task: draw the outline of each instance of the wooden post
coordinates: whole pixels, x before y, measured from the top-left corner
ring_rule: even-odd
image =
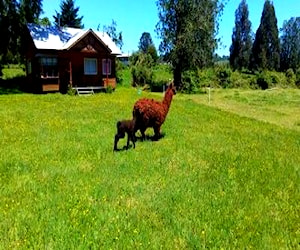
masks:
[[[108,87],[108,58],[106,58],[106,84],[107,86],[105,87]]]
[[[73,87],[72,78],[72,64],[70,60],[69,65],[69,83],[71,89]]]

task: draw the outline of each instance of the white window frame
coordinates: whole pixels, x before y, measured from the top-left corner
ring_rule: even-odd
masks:
[[[111,75],[111,66],[112,62],[111,64],[111,59],[102,59],[102,74],[105,75]]]
[[[59,73],[58,64],[58,58],[54,56],[48,55],[42,55],[39,57],[39,61],[41,68],[40,73],[42,78],[57,78]]]
[[[98,73],[98,71],[97,58],[84,58],[84,74],[87,75],[97,75]]]

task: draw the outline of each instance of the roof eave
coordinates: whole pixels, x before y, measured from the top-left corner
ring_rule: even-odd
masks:
[[[67,50],[69,50],[76,45],[76,44],[90,33],[92,33],[97,40],[107,49],[110,54],[112,54],[112,50],[108,47],[109,46],[105,44],[92,29],[88,29],[90,30],[84,31],[86,32],[82,35],[80,37],[67,47],[62,49]]]

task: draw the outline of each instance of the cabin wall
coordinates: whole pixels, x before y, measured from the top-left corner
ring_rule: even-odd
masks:
[[[112,85],[114,88],[116,84],[116,68],[115,55],[111,55],[108,48],[92,34],[89,34],[71,47],[71,49],[65,50],[37,50],[34,45],[32,39],[29,43],[29,48],[26,55],[28,64],[27,71],[27,80],[34,92],[38,92],[59,91],[63,93],[66,93],[69,87],[98,86],[103,86]],[[41,59],[42,57],[57,58],[57,71],[53,74],[45,73],[45,66],[42,66]],[[95,75],[91,75],[85,74],[84,63],[86,58],[92,58],[97,60],[97,71]],[[103,73],[102,62],[103,59],[111,59],[111,74],[107,76]]]
[[[61,87],[63,90],[67,89],[70,84],[74,87],[93,86],[104,86],[104,81],[107,77],[102,70],[102,60],[107,58],[111,60],[111,73],[108,77],[111,82],[115,82],[116,78],[115,61],[115,56],[94,53],[76,52],[73,51],[68,53],[66,51],[59,56],[60,60],[60,71]],[[84,62],[85,58],[91,58],[97,60],[97,75],[89,75],[85,74],[84,69]],[[72,74],[71,78],[70,72]]]

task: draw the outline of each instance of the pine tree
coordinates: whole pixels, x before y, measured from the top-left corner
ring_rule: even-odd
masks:
[[[165,58],[172,64],[173,70],[174,82],[177,86],[182,84],[181,76],[184,71],[206,66],[211,64],[213,60],[213,53],[217,46],[217,42],[215,38],[216,30],[216,21],[222,7],[221,1],[213,0],[158,0],[157,5],[159,9],[159,22],[156,27],[158,33],[162,40],[159,49],[161,53],[166,55]]]
[[[20,59],[20,55],[19,51],[20,45],[20,31],[21,27],[20,24],[19,5],[17,0],[5,0],[0,2],[0,28],[1,32],[0,47],[0,64],[2,65],[6,63],[17,63]]]
[[[26,24],[30,22],[39,23],[39,17],[42,12],[42,0],[2,0],[0,3],[0,28],[1,32],[0,47],[0,64],[2,65],[8,63],[18,63],[22,62],[25,50],[27,50],[25,41],[26,35],[27,29]]]
[[[248,18],[249,16],[248,6],[246,0],[242,0],[238,8],[235,13],[235,28],[233,29],[232,40],[232,44],[230,48],[230,65],[235,71],[236,69],[240,70],[244,68],[247,69],[249,68],[249,64],[252,45],[251,28],[251,23]]]
[[[43,13],[42,6],[42,0],[22,0],[20,3],[20,9],[21,15],[24,19],[26,23],[39,23],[39,18],[42,13]]]
[[[146,32],[144,32],[141,37],[140,40],[139,45],[138,47],[140,52],[150,54],[153,60],[153,62],[156,62],[158,59],[157,51],[154,44],[151,36],[150,33]]]
[[[149,46],[153,44],[153,41],[151,36],[150,33],[146,32],[143,32],[141,38],[140,37],[139,47],[138,45],[139,50],[143,52],[144,53],[146,53],[148,49]]]
[[[297,18],[292,18],[287,21],[284,22],[283,27],[281,30],[282,34],[281,39],[281,70],[286,70],[290,68],[294,70],[295,73],[297,71],[296,70],[300,68],[300,17],[295,17]]]
[[[277,24],[277,19],[275,14],[275,10],[273,4],[270,0],[266,0],[264,6],[261,19],[260,25],[256,33],[255,38],[252,49],[251,64],[251,69],[258,69],[279,70],[280,62],[280,45]]]
[[[122,32],[117,32],[117,24],[115,20],[112,20],[112,21],[111,25],[106,26],[106,24],[103,28],[103,31],[107,33],[111,38],[116,45],[121,49],[122,49],[123,43],[123,39]]]
[[[82,28],[84,27],[82,23],[83,16],[79,17],[78,16],[79,7],[75,7],[74,0],[64,0],[61,4],[60,6],[61,10],[59,14],[56,10],[56,14],[57,15],[53,16],[54,20],[56,26],[60,26],[62,27],[64,26],[76,28]]]

